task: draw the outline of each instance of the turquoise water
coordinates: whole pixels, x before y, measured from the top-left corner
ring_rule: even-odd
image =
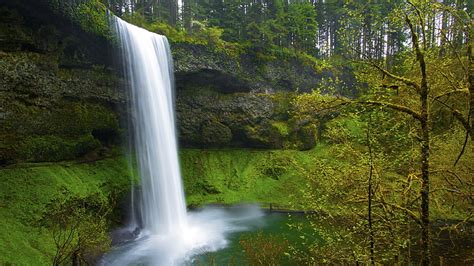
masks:
[[[195,220],[202,227],[214,228],[221,233],[218,241],[219,245],[207,246],[193,250],[193,253],[185,256],[175,265],[250,265],[248,258],[256,258],[261,259],[265,256],[264,261],[268,263],[268,258],[275,258],[272,262],[276,265],[295,265],[289,261],[286,252],[296,255],[287,249],[290,245],[303,252],[310,246],[315,244],[324,245],[322,239],[311,225],[310,221],[302,214],[271,213],[260,209],[256,206],[252,207],[213,207],[190,211],[191,217],[200,218]],[[441,260],[448,265],[471,265],[474,246],[472,238],[474,228],[472,224],[458,229],[465,233],[456,235],[439,232],[440,224],[436,224],[433,229],[433,235],[437,236],[433,240],[433,261],[437,262]],[[147,241],[143,238],[126,242],[113,249],[106,257],[113,258],[134,250],[134,246],[141,241]],[[418,264],[420,251],[418,245],[417,230],[412,231],[414,237],[411,247],[411,260],[413,264]],[[119,261],[124,265],[157,265],[146,260],[150,255],[145,255],[140,261],[131,257],[131,261]],[[160,260],[169,255],[165,252],[161,255],[159,245],[153,245],[150,254],[158,256]],[[222,219],[222,224],[212,223],[213,219]],[[115,263],[108,263],[104,259],[102,265],[119,265]],[[225,230],[219,230],[218,226],[223,226]],[[241,241],[246,241],[245,249]],[[409,258],[399,258],[403,261]],[[170,241],[164,244],[170,245]],[[250,255],[244,252],[249,251]],[[208,250],[217,250],[212,252]]]
[[[263,236],[264,239],[269,237],[284,246],[293,245],[301,248],[302,236],[307,240],[321,242],[321,239],[316,235],[312,234],[307,219],[301,214],[271,213],[267,213],[258,219],[251,221],[244,221],[241,225],[247,228],[245,231],[231,233],[227,236],[228,244],[226,248],[213,252],[206,253],[193,258],[188,265],[248,265],[246,258],[244,249],[240,243],[241,240],[247,240],[252,239],[255,241],[257,235]],[[280,258],[279,262],[283,264],[287,264],[286,256],[283,254]],[[299,230],[294,229],[295,224],[304,227]],[[258,246],[253,246],[256,249],[261,248]]]
[[[288,241],[286,243],[303,251],[308,248],[304,243],[311,244],[318,244],[323,245],[324,241],[311,227],[309,220],[303,214],[267,213],[255,220],[248,220],[242,223],[246,230],[232,233],[227,236],[228,244],[226,248],[219,250],[215,252],[207,253],[194,257],[188,265],[249,265],[245,254],[244,249],[240,243],[241,239],[255,239],[260,232],[263,237],[269,237],[280,242]],[[464,233],[452,234],[440,231],[441,225],[436,223],[433,228],[433,261],[437,263],[441,263],[441,261],[447,265],[473,265],[474,243],[472,237],[474,230],[474,224],[469,224],[459,229]],[[411,260],[414,265],[418,264],[420,259],[419,241],[415,236],[412,243]],[[293,265],[284,254],[279,259],[277,265]],[[260,246],[255,246],[256,252],[259,252]],[[416,231],[412,233],[416,236]]]
[[[274,262],[270,264],[281,264],[285,262],[289,245],[292,244],[302,248],[301,237],[314,243],[317,239],[304,232],[306,228],[309,233],[310,225],[303,215],[297,214],[290,215],[283,213],[272,213],[262,210],[258,205],[240,205],[231,207],[213,206],[208,206],[201,209],[196,209],[188,212],[188,228],[195,229],[175,236],[155,236],[140,232],[130,232],[131,228],[121,229],[129,233],[124,235],[137,234],[134,239],[125,239],[101,258],[100,265],[185,265],[247,265],[247,259],[251,258]],[[301,224],[298,230],[290,228],[290,224]],[[171,247],[186,247],[189,242],[192,246],[188,249],[184,248],[175,249]],[[243,246],[241,240],[245,241]]]

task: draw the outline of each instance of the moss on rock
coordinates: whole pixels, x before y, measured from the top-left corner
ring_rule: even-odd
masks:
[[[123,93],[117,90],[121,80],[104,67],[92,66],[88,69],[66,68],[59,66],[60,56],[55,52],[40,53],[28,51],[9,51],[5,53],[0,51],[0,121],[2,125],[0,129],[0,163],[4,164],[22,160],[33,161],[54,161],[74,159],[98,148],[100,144],[107,145],[115,144],[120,136],[119,115],[114,107],[124,101]]]
[[[245,202],[255,202],[263,204],[272,203],[282,207],[297,203],[307,181],[305,171],[314,168],[313,160],[318,159],[318,151],[272,150],[230,149],[207,150],[203,149],[182,149],[180,153],[181,166],[185,188],[187,205],[194,206],[211,203],[233,204]],[[290,199],[295,200],[290,203]]]
[[[266,60],[255,60],[258,56],[251,51],[247,51],[237,56],[232,56],[223,51],[215,50],[209,45],[203,45],[184,42],[173,43],[171,47],[175,61],[175,72],[177,76],[178,87],[184,87],[192,82],[187,74],[192,73],[198,77],[211,71],[215,73],[209,80],[210,83],[222,84],[219,91],[230,91],[225,87],[227,83],[220,82],[222,76],[228,76],[239,82],[234,91],[273,92],[310,91],[319,85],[325,76],[330,75],[321,71],[323,63],[314,58],[308,57],[297,56],[291,53],[285,53],[280,56],[276,56],[266,57]],[[311,58],[312,60],[309,65],[307,58]]]
[[[312,124],[308,124],[308,125],[303,126],[298,130],[296,134],[297,134],[300,145],[297,149],[304,150],[308,150],[312,148],[316,145],[317,141],[318,129],[316,125]]]
[[[288,134],[287,128],[285,123],[281,121],[268,121],[259,125],[251,126],[245,126],[245,132],[246,136],[251,143],[257,147],[281,148],[285,148],[285,141],[287,140]]]
[[[17,151],[17,152],[23,160],[35,162],[49,162],[71,160],[85,155],[101,147],[101,142],[91,135],[84,135],[83,137],[71,139],[67,139],[52,135],[47,135],[45,136],[28,137],[22,141]]]
[[[108,146],[117,143],[121,131],[116,113],[110,108],[100,104],[60,101],[55,106],[48,108],[42,108],[26,105],[20,102],[13,102],[6,106],[8,112],[4,119],[4,128],[0,131],[0,135],[4,138],[0,146],[0,160],[51,161],[69,160],[80,157],[104,145]]]
[[[202,140],[201,138],[202,143],[207,144],[216,144],[218,145],[223,144],[227,144],[231,141],[232,137],[232,133],[230,129],[225,125],[221,123],[218,121],[209,121],[203,125],[202,130]]]
[[[0,209],[0,217],[2,217],[2,226],[0,230],[0,265],[47,265],[51,263],[56,250],[51,227],[42,223],[51,213],[51,205],[59,205],[76,200],[89,211],[98,214],[98,210],[107,211],[106,217],[108,222],[97,235],[104,235],[121,220],[117,204],[127,195],[130,188],[131,175],[124,157],[116,157],[91,163],[64,163],[17,165],[0,169],[0,202],[9,204],[3,204]]]
[[[242,147],[275,148],[307,149],[315,146],[316,140],[311,138],[316,135],[309,133],[311,127],[294,126],[295,123],[289,115],[292,105],[293,93],[266,94],[262,93],[222,93],[215,90],[211,87],[202,87],[196,86],[178,92],[177,105],[179,136],[182,143],[186,146],[195,146],[199,147],[204,144],[219,147]]]

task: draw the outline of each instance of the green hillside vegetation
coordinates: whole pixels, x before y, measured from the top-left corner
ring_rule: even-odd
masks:
[[[55,238],[61,230],[67,231],[74,225],[65,220],[74,217],[78,219],[81,227],[74,228],[71,243],[73,249],[77,243],[79,235],[87,240],[95,239],[102,241],[89,246],[85,246],[84,252],[91,252],[86,249],[96,249],[99,245],[104,245],[104,252],[110,244],[108,237],[108,232],[123,220],[117,212],[120,202],[129,190],[131,179],[126,160],[120,157],[85,163],[69,162],[18,165],[0,169],[0,184],[2,188],[0,192],[2,227],[0,231],[0,264],[27,265],[47,265],[52,263],[56,251]],[[70,212],[61,216],[53,216],[58,209],[62,211],[70,210]],[[102,217],[108,221],[103,224]],[[94,232],[91,228],[100,229]],[[59,229],[55,226],[65,226]]]

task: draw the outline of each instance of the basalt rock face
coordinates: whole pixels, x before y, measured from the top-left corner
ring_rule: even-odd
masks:
[[[114,146],[120,145],[127,130],[120,121],[125,121],[128,114],[126,85],[121,77],[122,73],[118,67],[113,40],[88,32],[69,19],[52,11],[45,1],[4,1],[0,1],[0,165],[23,161],[57,161],[101,156]],[[250,55],[231,56],[204,46],[184,43],[172,43],[171,47],[175,61],[177,125],[181,145],[187,147],[243,147],[309,149],[315,145],[316,128],[288,117],[288,105],[286,96],[297,90],[309,91],[321,76],[313,68],[294,60],[270,60],[258,63]]]
[[[218,90],[225,93],[236,92],[248,92],[271,93],[284,91],[287,92],[308,92],[317,87],[321,82],[322,78],[331,74],[321,70],[316,70],[314,65],[309,64],[295,58],[274,58],[265,60],[259,59],[257,55],[249,55],[231,56],[222,51],[215,51],[211,48],[206,46],[181,43],[171,44],[172,51],[175,62],[175,72],[178,89],[182,88],[186,88],[190,85],[202,85],[207,86],[211,85]]]
[[[179,91],[176,102],[177,110],[179,136],[182,144],[186,147],[246,147],[279,149],[283,148],[298,149],[310,149],[316,144],[317,130],[315,126],[288,116],[288,112],[291,107],[291,94],[283,93],[274,94],[254,93],[239,93],[225,94],[206,88],[198,88],[194,87],[185,91]]]
[[[22,5],[14,7],[0,6],[0,125],[0,164],[18,161],[57,161],[76,158],[92,152],[97,152],[118,141],[120,132],[118,105],[126,101],[123,92],[119,90],[121,79],[109,69],[110,61],[106,61],[107,42],[97,37],[87,34],[47,9],[39,7],[30,15],[31,10],[26,9]],[[98,50],[103,50],[102,55],[98,55]]]
[[[231,56],[223,52],[217,52],[206,46],[177,43],[172,43],[171,47],[174,57],[177,92],[177,98],[176,102],[179,138],[182,145],[186,147],[246,147],[279,149],[283,148],[298,149],[309,149],[315,146],[316,142],[317,128],[313,125],[288,117],[291,106],[289,102],[292,95],[298,92],[308,92],[320,84],[323,76],[329,74],[316,71],[314,67],[296,59],[275,59],[257,62],[251,55]]]

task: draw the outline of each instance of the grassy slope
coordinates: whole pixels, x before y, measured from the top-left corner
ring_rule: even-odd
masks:
[[[68,194],[83,197],[96,194],[106,197],[112,192],[118,192],[128,188],[130,179],[126,161],[120,157],[107,159],[91,163],[67,163],[34,165],[30,166],[0,169],[0,215],[1,219],[0,236],[0,264],[12,263],[16,265],[44,265],[51,264],[51,259],[55,250],[54,243],[50,232],[34,225],[42,216],[48,203],[58,199],[61,191],[67,190]]]
[[[66,189],[67,194],[81,197],[96,194],[106,197],[113,191],[122,191],[129,188],[130,173],[126,161],[122,156],[89,163],[77,163],[71,162],[21,165],[8,168],[0,168],[0,214],[2,226],[0,228],[0,264],[12,263],[20,265],[39,265],[50,264],[55,248],[51,233],[46,229],[35,226],[46,210],[47,204],[62,197],[60,193]],[[181,161],[188,204],[197,205],[208,203],[223,203],[227,204],[245,202],[271,203],[286,206],[291,195],[296,194],[304,183],[292,163],[296,160],[303,164],[315,151],[302,152],[294,151],[216,150],[190,150],[181,151]]]
[[[281,207],[290,207],[289,200],[298,201],[297,197],[306,184],[303,173],[311,166],[311,161],[320,156],[324,156],[324,145],[310,151],[278,150],[271,151],[267,150],[199,150],[189,149],[181,152],[181,163],[188,205],[196,205],[208,203],[221,203],[226,204],[256,202],[264,204],[272,203]]]
[[[304,194],[310,175],[320,176],[321,168],[328,164],[342,171],[351,167],[351,161],[346,156],[340,157],[334,152],[339,149],[320,143],[315,149],[307,151],[279,150],[211,150],[185,149],[180,152],[182,170],[188,205],[194,206],[209,203],[218,203],[229,204],[247,202],[259,202],[266,208],[270,202],[282,208],[297,206]],[[64,189],[75,195],[85,196],[98,193],[105,196],[112,191],[125,190],[129,188],[129,169],[123,156],[90,163],[73,163],[33,164],[29,166],[0,169],[0,214],[2,226],[0,228],[0,264],[11,262],[26,265],[49,264],[55,248],[49,232],[34,226],[34,222],[41,218],[47,204],[54,199]],[[331,184],[332,177],[321,179],[321,193],[332,194],[342,185],[337,183],[325,187],[326,182]],[[325,205],[327,210],[331,207]]]

